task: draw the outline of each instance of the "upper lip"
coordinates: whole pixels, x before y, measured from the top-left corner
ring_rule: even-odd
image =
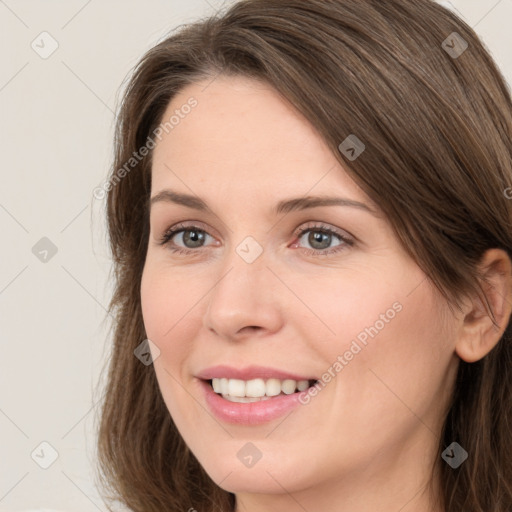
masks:
[[[282,370],[270,367],[266,367],[254,365],[241,368],[237,368],[226,365],[219,365],[202,369],[196,376],[201,379],[208,380],[215,378],[225,378],[232,379],[249,380],[258,378],[265,379],[275,378],[281,380],[289,379],[298,381],[303,380],[317,380],[317,377],[305,376],[301,376]]]

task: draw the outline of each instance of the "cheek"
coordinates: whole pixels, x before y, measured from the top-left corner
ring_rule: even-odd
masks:
[[[141,281],[141,308],[147,337],[159,348],[159,356],[154,359],[153,366],[162,395],[168,409],[175,421],[182,417],[183,408],[178,405],[184,401],[182,384],[184,380],[185,363],[188,357],[189,345],[181,342],[187,335],[184,331],[187,325],[187,313],[195,301],[189,300],[185,293],[186,287],[182,288],[178,285],[175,277],[171,279],[169,273],[155,267],[147,266],[144,270]]]
[[[413,401],[418,397],[434,393],[442,379],[452,355],[450,338],[454,334],[442,313],[442,300],[420,271],[411,266],[411,271],[401,273],[401,269],[375,274],[367,274],[363,280],[360,276],[344,280],[341,286],[324,283],[323,293],[317,295],[316,306],[321,317],[329,327],[331,332],[323,328],[325,345],[316,345],[323,354],[323,359],[332,366],[342,355],[342,361],[330,371],[347,376],[347,381],[336,379],[339,385],[354,387],[353,392],[357,394],[356,388],[360,383],[362,388],[380,386],[383,394],[392,397],[393,390]]]
[[[335,357],[339,354],[350,348],[352,341],[356,341],[362,348],[369,344],[369,340],[387,330],[392,323],[397,321],[398,317],[402,314],[400,283],[396,282],[392,284],[374,272],[363,273],[358,272],[351,275],[347,274],[335,279],[318,280],[314,286],[307,284],[308,288],[302,290],[302,296],[306,298],[311,310],[316,314],[317,318],[303,321],[303,327],[310,326],[311,332],[316,331],[322,333],[322,340],[335,351],[330,355]]]
[[[166,302],[169,298],[164,295],[163,287],[154,279],[152,273],[145,270],[141,282],[141,307],[143,319],[147,337],[155,343],[162,349],[162,345],[161,341],[165,332],[170,328],[163,323],[163,313],[166,307]]]
[[[171,280],[165,272],[148,268],[144,270],[141,282],[141,309],[147,337],[159,348],[159,355],[154,361],[154,369],[166,402],[174,395],[175,389],[183,379],[184,363],[188,356],[189,345],[179,342],[188,336],[184,331],[187,327],[187,313],[195,302],[186,295],[186,289],[176,285],[176,279]],[[168,407],[172,404],[168,403]]]
[[[145,267],[141,281],[141,309],[148,338],[157,341],[171,340],[173,336],[185,323],[187,311],[194,305],[194,294],[189,291],[195,289],[191,283],[181,283],[174,273],[150,264]]]
[[[388,305],[385,301],[379,309],[374,309],[374,318],[368,318],[368,323],[362,332],[368,334],[367,343],[358,356],[362,355],[361,362],[364,367],[368,386],[373,386],[375,402],[389,405],[382,408],[382,414],[392,426],[398,414],[403,414],[405,419],[413,411],[420,419],[436,410],[440,397],[440,390],[445,382],[447,369],[452,359],[451,343],[449,338],[452,332],[440,313],[439,298],[428,283],[424,282],[412,293],[396,297],[401,307],[394,315],[386,314],[385,309]],[[385,314],[382,322],[376,321],[381,312]]]

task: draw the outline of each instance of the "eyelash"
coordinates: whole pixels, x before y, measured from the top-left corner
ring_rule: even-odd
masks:
[[[342,243],[330,249],[319,250],[313,249],[302,249],[307,255],[318,256],[326,256],[343,251],[347,246],[350,247],[354,245],[354,241],[341,233],[324,224],[318,224],[304,226],[293,234],[300,241],[305,232],[312,231],[316,231],[324,234],[333,235],[339,238]],[[188,249],[170,245],[170,242],[174,235],[186,231],[197,231],[209,234],[205,230],[196,225],[179,224],[168,229],[159,240],[159,245],[163,246],[168,245],[170,250],[175,253],[186,255],[197,254],[198,249]]]

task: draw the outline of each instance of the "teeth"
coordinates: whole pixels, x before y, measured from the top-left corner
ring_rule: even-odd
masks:
[[[280,384],[282,391],[286,394],[290,394],[294,393],[297,385],[297,382],[294,380],[285,380]]]
[[[214,391],[216,393],[221,393],[221,384],[220,379],[213,379],[211,383]]]
[[[265,380],[259,378],[246,381],[238,379],[217,378],[213,378],[211,382],[214,391],[226,398],[236,401],[251,402],[256,401],[261,398],[265,399],[282,394],[293,394],[296,390],[303,391],[309,388],[310,384],[308,380],[302,380],[298,381],[290,379],[282,380],[273,378]],[[237,400],[239,398],[244,400]]]
[[[300,391],[304,391],[304,390],[308,389],[309,385],[308,381],[304,380],[300,380],[297,385],[297,389]]]
[[[268,379],[266,383],[266,395],[269,396],[276,396],[280,394],[281,392],[281,382],[277,379]]]
[[[266,385],[264,379],[254,379],[246,382],[245,387],[245,397],[261,397],[265,395],[266,391]]]
[[[228,394],[231,396],[242,397],[246,396],[245,393],[245,381],[236,379],[229,379],[228,382]]]

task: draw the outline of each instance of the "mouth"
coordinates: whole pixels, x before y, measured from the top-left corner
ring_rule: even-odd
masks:
[[[265,379],[260,378],[248,380],[221,378],[214,378],[212,379],[202,379],[211,389],[217,395],[230,402],[243,403],[250,403],[270,400],[283,395],[295,395],[309,389],[319,382],[318,379],[302,380],[285,379],[283,380],[275,378]]]

